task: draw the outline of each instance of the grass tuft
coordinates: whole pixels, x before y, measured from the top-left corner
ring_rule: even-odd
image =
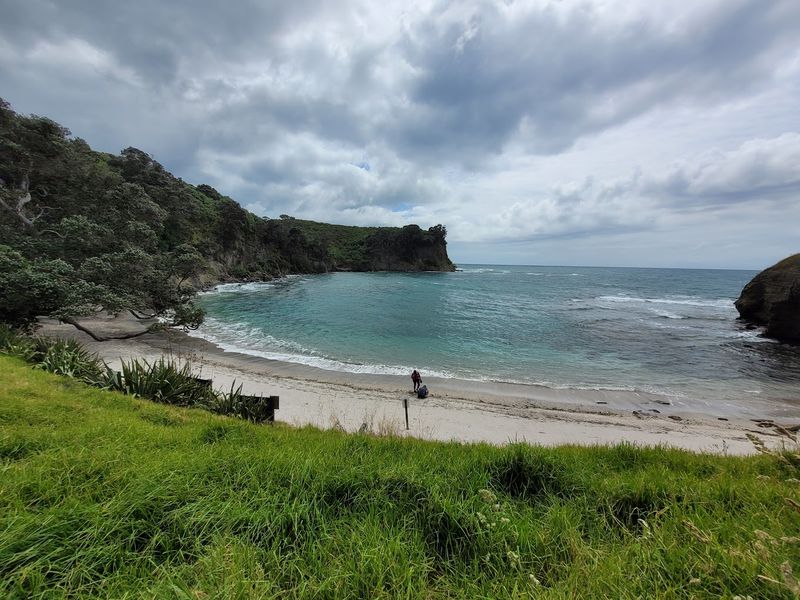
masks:
[[[491,481],[495,487],[513,497],[530,500],[549,495],[568,497],[578,492],[580,488],[579,480],[566,462],[558,456],[544,449],[518,443],[508,446],[503,453],[490,467]]]

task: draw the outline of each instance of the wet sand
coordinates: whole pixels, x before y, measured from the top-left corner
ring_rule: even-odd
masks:
[[[133,358],[157,359],[163,355],[191,363],[198,376],[212,379],[215,388],[228,390],[235,381],[247,394],[277,395],[281,398],[276,420],[300,426],[304,425],[357,431],[365,426],[372,431],[440,440],[502,444],[519,441],[545,445],[633,443],[639,445],[664,445],[692,450],[734,454],[752,454],[755,450],[745,434],[754,433],[775,447],[784,441],[771,427],[755,420],[768,418],[788,427],[800,421],[772,415],[767,407],[754,406],[751,418],[699,412],[672,405],[661,396],[639,392],[595,390],[552,389],[540,386],[430,378],[423,377],[432,394],[422,401],[413,395],[410,377],[343,373],[224,351],[213,344],[177,331],[164,331],[127,340],[96,341],[68,325],[46,320],[41,333],[76,338],[116,369],[121,361]],[[131,318],[85,320],[86,325],[106,335],[139,330],[143,325]],[[403,400],[408,399],[409,429],[405,428]]]

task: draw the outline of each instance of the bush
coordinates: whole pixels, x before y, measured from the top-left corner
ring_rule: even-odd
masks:
[[[132,360],[128,362],[123,361],[121,375],[107,371],[103,377],[104,387],[151,400],[161,403],[179,406],[207,406],[213,399],[214,392],[206,385],[196,380],[191,374],[191,365],[185,364],[181,367],[171,361],[161,359],[152,363],[145,360]]]
[[[27,360],[29,355],[32,350],[32,342],[22,331],[4,323],[0,323],[0,352],[20,357]]]
[[[267,408],[266,398],[242,395],[242,386],[235,387],[235,383],[233,383],[229,392],[218,392],[214,394],[206,408],[218,414],[233,416],[256,423],[262,423],[267,421],[269,412]]]
[[[169,405],[203,408],[221,415],[233,416],[256,423],[266,422],[268,416],[267,403],[263,398],[242,395],[242,385],[237,387],[233,383],[229,392],[216,392],[208,384],[195,378],[190,364],[178,365],[174,362],[162,359],[152,363],[135,359],[122,363],[122,372],[113,370],[95,355],[91,353],[75,340],[43,337],[30,338],[17,329],[0,323],[0,352],[18,356],[40,369],[60,375],[73,377],[98,388],[117,391]]]
[[[33,339],[31,362],[33,362],[35,367],[56,374],[76,378],[93,384],[100,376],[106,365],[94,354],[89,352],[77,341],[70,339],[46,338],[39,337]]]
[[[80,343],[75,340],[43,337],[29,338],[18,331],[5,325],[0,325],[0,351],[20,357],[33,364],[34,368],[41,369],[55,374],[76,378],[88,383],[94,385],[101,376],[105,368],[105,364],[95,355],[86,350]]]

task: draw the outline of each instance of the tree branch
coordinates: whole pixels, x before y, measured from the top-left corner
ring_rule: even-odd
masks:
[[[83,325],[79,323],[74,319],[69,317],[61,318],[62,322],[72,325],[77,329],[85,333],[91,337],[96,341],[101,342],[112,340],[118,340],[135,338],[152,332],[153,328],[152,326],[142,331],[114,336],[102,336],[95,333]]]
[[[56,236],[62,239],[66,239],[67,237],[66,235],[51,229],[46,229],[38,232],[38,235],[51,234]]]
[[[25,205],[29,203],[32,199],[29,189],[29,179],[27,174],[23,180],[16,192],[22,194],[17,198],[15,208],[13,208],[0,198],[0,205],[13,214],[27,227],[33,227],[35,221],[42,213],[32,219],[27,216],[24,211]],[[7,189],[4,182],[2,182],[2,189]]]

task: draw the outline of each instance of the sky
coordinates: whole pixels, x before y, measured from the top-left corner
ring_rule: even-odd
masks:
[[[274,218],[281,215],[354,225],[446,225],[450,257],[457,263],[737,268],[760,269],[800,250],[800,3],[796,0],[656,0],[464,1],[210,1],[0,0],[0,94],[17,112],[51,117],[100,150],[116,153],[130,145],[142,149],[186,182],[211,185],[257,214]]]

